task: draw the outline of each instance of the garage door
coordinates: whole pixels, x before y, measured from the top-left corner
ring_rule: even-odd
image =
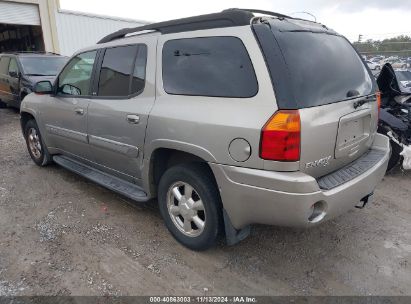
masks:
[[[27,4],[8,2],[4,1],[0,1],[0,23],[14,24],[33,25],[40,25],[40,19],[38,6],[34,4]]]

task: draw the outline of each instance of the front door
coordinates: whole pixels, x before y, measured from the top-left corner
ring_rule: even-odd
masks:
[[[42,111],[41,115],[48,135],[48,146],[59,149],[62,153],[85,159],[90,159],[90,152],[88,143],[87,128],[87,116],[91,90],[92,78],[97,51],[91,51],[76,55],[65,67],[60,74],[56,81],[56,95],[48,97],[46,106],[42,107]]]
[[[88,114],[88,127],[89,141],[94,161],[99,165],[100,169],[109,173],[130,181],[141,178],[141,168],[143,157],[143,148],[148,116],[154,103],[154,91],[155,71],[148,67],[154,67],[155,57],[155,46],[156,40],[148,38],[144,42],[131,45],[118,46],[105,49],[100,67],[97,69],[94,96],[90,103]]]

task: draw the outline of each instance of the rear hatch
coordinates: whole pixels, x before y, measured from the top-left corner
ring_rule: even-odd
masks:
[[[375,94],[377,87],[371,73],[351,44],[343,37],[322,25],[311,22],[292,19],[272,18],[258,24],[254,24],[253,28],[265,57],[273,85],[279,110],[299,110],[301,125],[300,170],[316,177],[321,177],[342,167],[354,161],[370,149],[377,129],[378,115],[378,107]]]

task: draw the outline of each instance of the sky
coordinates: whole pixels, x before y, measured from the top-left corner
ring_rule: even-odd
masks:
[[[91,0],[59,0],[62,9],[134,19],[152,22],[162,21],[203,14],[217,12],[227,8],[252,8],[272,11],[306,19],[313,20],[312,16],[300,12],[307,12],[315,16],[318,22],[324,24],[342,34],[352,41],[357,41],[359,34],[363,35],[363,39],[383,39],[403,34],[411,36],[411,0],[311,0],[307,1],[299,0],[209,0],[202,1],[188,0]]]

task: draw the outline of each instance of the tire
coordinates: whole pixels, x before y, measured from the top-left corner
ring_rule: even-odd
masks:
[[[48,150],[42,139],[41,135],[35,120],[29,120],[25,125],[24,130],[24,134],[27,146],[28,151],[31,157],[35,164],[42,167],[46,166],[52,162],[52,158],[48,151]]]
[[[206,165],[193,163],[189,164],[177,165],[167,170],[161,178],[159,185],[158,194],[159,208],[162,216],[167,228],[178,242],[192,250],[199,251],[208,249],[216,244],[223,231],[223,225],[222,204],[217,185],[214,180]],[[204,223],[203,228],[201,228],[201,221]],[[194,191],[189,191],[191,186]],[[176,198],[180,195],[180,201]],[[177,190],[179,195],[175,195]]]

